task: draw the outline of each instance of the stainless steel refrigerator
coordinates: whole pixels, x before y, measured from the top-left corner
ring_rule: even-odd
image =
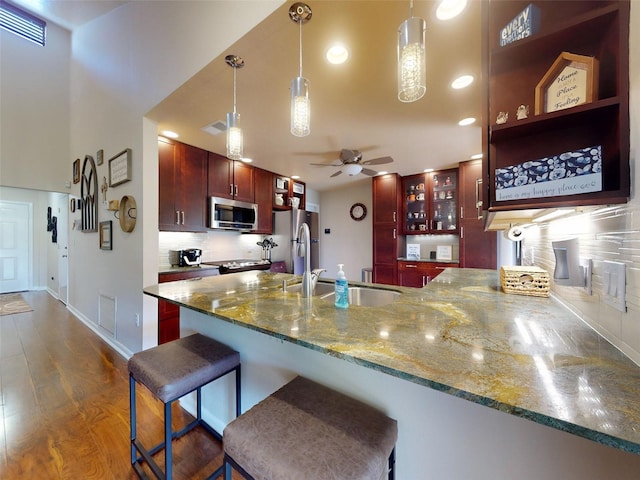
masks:
[[[274,212],[274,233],[273,237],[278,246],[272,249],[272,261],[285,261],[287,273],[302,274],[304,270],[304,262],[303,258],[297,255],[298,237],[299,228],[302,223],[306,223],[309,227],[311,240],[310,257],[310,264],[312,269],[319,268],[319,236],[318,213],[292,208],[291,210]]]

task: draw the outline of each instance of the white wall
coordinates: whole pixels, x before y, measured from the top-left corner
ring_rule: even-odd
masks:
[[[97,235],[71,231],[70,244],[76,255],[71,259],[70,303],[77,314],[89,322],[96,322],[98,295],[104,293],[117,298],[116,340],[127,351],[133,352],[154,344],[157,333],[156,303],[152,300],[143,298],[142,289],[145,285],[157,283],[158,262],[157,191],[157,143],[155,126],[143,117],[148,111],[281,4],[273,1],[233,2],[130,2],[75,31],[72,40],[71,91],[71,151],[74,158],[104,150],[105,164],[97,169],[99,180],[107,174],[107,159],[126,148],[133,149],[132,180],[108,190],[107,199],[120,199],[124,194],[134,196],[137,203],[137,225],[132,233],[124,233],[110,213],[100,209],[100,220],[114,219],[113,251],[99,251]],[[139,328],[136,324],[136,315],[142,315],[143,323]],[[71,192],[78,194],[76,184]]]
[[[320,247],[319,251],[320,267],[327,269],[326,277],[335,278],[338,270],[337,264],[344,264],[344,270],[348,280],[360,281],[362,268],[372,268],[372,183],[370,179],[355,182],[345,187],[320,193],[319,237]],[[353,221],[350,216],[350,208],[355,203],[361,203],[365,205],[368,213],[362,221]],[[325,229],[330,229],[330,234],[325,234]]]
[[[0,85],[0,180],[0,185],[49,191],[68,192],[67,183],[72,179],[72,167],[69,143],[69,74],[71,37],[68,31],[50,23],[47,29],[47,43],[45,47],[34,44],[0,28],[0,70],[2,75]]]

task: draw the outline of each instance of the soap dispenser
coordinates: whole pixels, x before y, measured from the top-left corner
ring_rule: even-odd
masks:
[[[345,309],[349,307],[348,291],[348,282],[345,274],[343,270],[343,264],[338,264],[339,269],[336,277],[334,294],[335,300],[335,307]]]

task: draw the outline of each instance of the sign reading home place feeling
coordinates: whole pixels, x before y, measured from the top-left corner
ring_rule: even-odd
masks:
[[[506,201],[572,195],[602,191],[602,150],[600,145],[526,162],[521,164],[495,170],[496,201]]]
[[[500,32],[500,45],[501,47],[509,44],[521,39],[531,36],[538,32],[540,28],[540,12],[539,8],[532,4],[530,4],[514,17]]]

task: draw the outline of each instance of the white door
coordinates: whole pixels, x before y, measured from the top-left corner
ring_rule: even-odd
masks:
[[[66,305],[68,301],[68,217],[69,194],[61,194],[60,196],[57,226],[58,263],[58,299]]]
[[[0,293],[12,292],[28,290],[29,284],[29,222],[30,204],[26,203],[0,201]]]

